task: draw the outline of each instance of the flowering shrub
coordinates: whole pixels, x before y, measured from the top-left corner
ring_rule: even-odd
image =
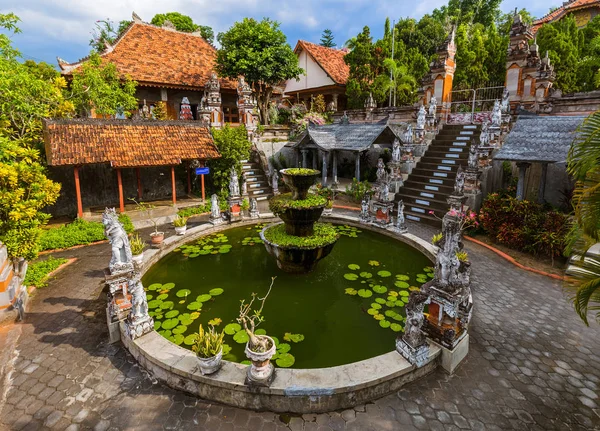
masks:
[[[528,201],[520,201],[511,196],[495,193],[489,195],[483,204],[479,216],[479,220],[485,232],[495,241],[514,249],[537,255],[544,255],[552,258],[560,256],[565,245],[565,238],[569,230],[570,223],[567,215],[551,210],[547,212],[542,205]]]

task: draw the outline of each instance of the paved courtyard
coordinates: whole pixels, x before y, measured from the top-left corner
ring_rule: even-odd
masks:
[[[466,243],[473,265],[472,287],[475,307],[471,328],[470,355],[454,376],[449,376],[439,370],[377,401],[345,411],[316,415],[288,416],[264,412],[258,413],[205,402],[159,384],[139,366],[121,346],[107,344],[103,270],[110,258],[110,249],[105,243],[56,254],[65,257],[77,257],[78,261],[64,269],[48,287],[37,292],[31,303],[25,324],[0,329],[0,360],[11,361],[14,370],[0,395],[0,429],[15,430],[55,429],[60,430],[208,430],[212,431],[333,430],[355,430],[366,431],[427,429],[436,430],[569,430],[600,429],[600,328],[593,322],[591,329],[584,326],[565,299],[560,282],[516,268],[485,248]],[[411,230],[429,241],[432,230],[410,224]]]

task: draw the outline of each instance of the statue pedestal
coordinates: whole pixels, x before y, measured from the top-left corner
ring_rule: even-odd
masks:
[[[387,229],[395,233],[399,234],[403,234],[408,232],[408,229],[406,225],[399,226],[393,225],[391,227],[390,225]]]
[[[458,343],[454,349],[449,349],[434,342],[433,343],[437,345],[441,348],[441,366],[448,374],[452,375],[468,354],[469,348],[469,334],[467,333]]]
[[[372,224],[382,227],[388,227],[392,222],[392,214],[394,203],[387,201],[372,201],[371,204],[371,220]]]
[[[431,285],[429,295],[430,299],[428,316],[425,321],[424,330],[429,338],[433,340],[440,345],[451,350],[455,348],[466,334],[472,310],[472,298],[470,294],[470,289],[464,288],[460,291],[453,294],[448,293]]]
[[[250,218],[253,219],[258,219],[259,217],[259,212],[256,208],[256,210],[250,210]]]
[[[129,338],[133,340],[142,336],[154,330],[154,324],[153,319],[147,315],[139,319],[128,317],[125,322],[125,333]]]
[[[408,362],[416,366],[416,367],[420,367],[424,365],[428,358],[429,352],[429,346],[426,340],[421,346],[414,347],[409,344],[400,336],[396,341],[396,348],[397,352],[401,354]]]
[[[209,222],[215,226],[220,225],[224,223],[224,221],[220,214],[219,213],[219,217],[213,216],[211,213],[211,215],[209,218]]]
[[[233,222],[240,221],[242,217],[241,206],[242,202],[242,198],[239,196],[236,196],[228,198],[228,205],[231,217],[231,222]]]
[[[106,285],[109,287],[109,291],[107,295],[108,301],[108,310],[111,321],[115,322],[120,321],[126,318],[128,312],[131,308],[131,296],[128,292],[128,281],[132,276],[132,271],[124,271],[112,273],[107,267],[104,271]]]
[[[397,193],[401,190],[399,189],[404,186],[402,175],[401,162],[389,162],[387,165],[390,171],[389,184],[391,193]]]

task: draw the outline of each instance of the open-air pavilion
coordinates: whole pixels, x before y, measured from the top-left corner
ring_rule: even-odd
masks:
[[[89,165],[108,164],[116,173],[116,178],[120,211],[125,212],[122,171],[126,169],[135,170],[135,174],[138,200],[143,198],[142,177],[140,171],[145,168],[170,167],[170,173],[172,204],[177,204],[175,168],[184,162],[187,173],[187,189],[190,194],[192,186],[191,171],[192,165],[204,166],[205,161],[221,157],[208,128],[198,123],[186,121],[158,121],[152,120],[142,121],[87,119],[75,120],[45,120],[44,125],[44,133],[47,161],[49,166],[71,166],[73,170],[78,217],[83,217],[83,205],[80,181],[80,168]],[[204,193],[204,179],[202,175],[202,190]]]

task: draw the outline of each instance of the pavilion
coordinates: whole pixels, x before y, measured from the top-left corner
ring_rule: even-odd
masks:
[[[190,162],[197,161],[199,166],[204,166],[205,161],[221,157],[208,128],[198,122],[145,120],[141,121],[89,119],[72,119],[68,120],[44,120],[44,136],[47,161],[49,166],[72,166],[74,178],[78,217],[83,217],[83,208],[80,184],[79,171],[83,166],[90,165],[107,164],[116,171],[120,211],[124,212],[125,205],[123,190],[122,169],[135,169],[138,199],[142,198],[142,189],[140,169],[152,167],[170,167],[172,195],[172,202],[176,205],[175,167],[186,161],[188,194],[191,190]]]

